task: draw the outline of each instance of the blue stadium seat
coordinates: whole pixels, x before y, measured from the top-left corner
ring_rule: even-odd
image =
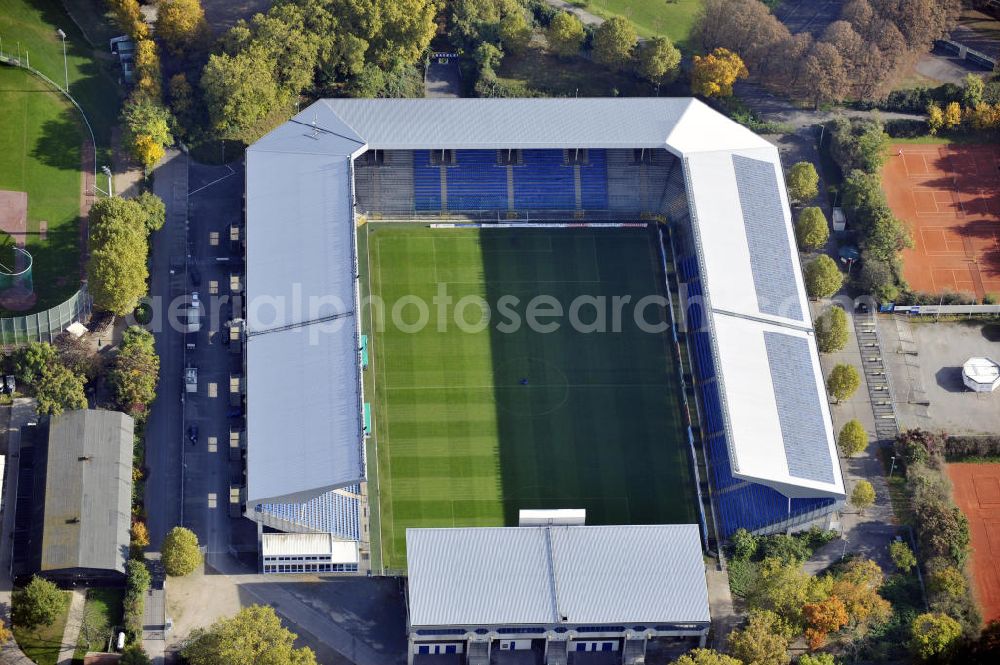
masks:
[[[278,518],[312,530],[330,533],[347,540],[360,540],[360,499],[335,490],[321,495],[301,504],[290,503],[284,504],[264,504],[258,507],[258,511],[271,514]],[[346,489],[352,493],[355,487],[359,493],[361,488],[356,485]]]
[[[434,211],[441,210],[442,204],[440,166],[432,165],[430,159],[430,150],[417,150],[413,152],[414,206],[417,211]]]
[[[447,206],[449,210],[458,211],[502,210],[507,208],[508,203],[507,180],[507,168],[498,164],[495,150],[458,150],[456,154],[456,164],[447,166]]]
[[[576,203],[573,167],[565,163],[562,150],[523,150],[522,155],[523,163],[513,167],[515,209],[575,209]]]
[[[602,210],[608,208],[607,161],[605,150],[588,150],[588,163],[580,165],[581,193],[581,205],[584,210]]]

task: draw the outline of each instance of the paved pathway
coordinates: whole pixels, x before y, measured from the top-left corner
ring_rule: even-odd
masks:
[[[62,640],[62,645],[57,660],[57,665],[71,665],[79,638],[83,620],[85,601],[85,590],[75,589],[71,593],[71,600]]]
[[[584,25],[600,25],[605,22],[603,18],[574,5],[564,0],[545,0],[545,2],[554,8],[574,14]]]
[[[849,400],[830,406],[835,437],[847,420],[858,419],[869,434],[869,444],[866,450],[852,458],[840,458],[846,490],[849,496],[858,480],[865,479],[872,483],[876,493],[876,503],[862,514],[849,505],[845,507],[840,524],[846,542],[836,541],[819,550],[805,567],[813,573],[823,569],[847,552],[857,552],[874,559],[884,566],[888,561],[886,549],[891,538],[896,532],[895,519],[888,493],[888,487],[878,455],[880,443],[875,438],[875,417],[867,387],[864,383]],[[848,318],[849,339],[841,352],[819,355],[825,378],[837,363],[848,363],[862,371],[862,357],[853,323],[853,303],[845,299],[845,308]],[[830,300],[810,303],[814,318],[832,304]]]
[[[742,619],[735,610],[727,572],[718,570],[715,565],[709,565],[706,570],[706,575],[711,613],[713,642],[709,646],[718,650],[725,650],[729,633],[738,626]]]

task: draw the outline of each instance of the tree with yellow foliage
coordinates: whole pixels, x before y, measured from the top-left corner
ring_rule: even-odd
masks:
[[[932,102],[927,106],[927,121],[930,135],[935,135],[943,128],[945,124],[943,111],[936,103]]]
[[[138,0],[109,0],[109,4],[117,22],[121,27],[132,39],[137,41],[147,39],[149,34],[149,29],[142,16],[140,6]]]
[[[133,145],[134,152],[136,157],[147,171],[151,168],[164,156],[165,152],[164,147],[155,141],[152,136],[145,134],[141,134],[136,137]]]
[[[207,24],[204,11],[199,0],[160,0],[158,7],[155,29],[157,37],[164,42],[175,55],[181,55],[207,35]]]
[[[722,47],[714,49],[712,53],[703,57],[695,55],[693,59],[692,85],[692,91],[696,94],[708,97],[730,97],[733,93],[733,85],[739,79],[749,77],[749,72],[741,57],[734,52]]]
[[[162,93],[160,60],[156,49],[156,45],[151,39],[144,39],[137,43],[134,57],[136,93],[154,101],[159,101]]]
[[[946,105],[943,114],[943,120],[945,128],[952,128],[956,127],[961,123],[962,117],[962,111],[958,102],[954,101]]]
[[[150,541],[149,540],[148,530],[144,522],[140,521],[136,521],[131,527],[132,545],[137,548],[144,548],[148,546]]]

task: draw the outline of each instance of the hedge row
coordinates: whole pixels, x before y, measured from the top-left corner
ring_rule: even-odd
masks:
[[[988,435],[984,436],[948,436],[944,445],[944,456],[950,461],[958,461],[965,458],[986,457],[1000,457],[1000,435]]]

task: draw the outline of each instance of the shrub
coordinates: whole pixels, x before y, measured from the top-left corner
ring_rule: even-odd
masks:
[[[732,535],[730,539],[732,551],[732,557],[736,559],[749,560],[755,555],[758,549],[758,538],[741,527]]]
[[[902,572],[907,573],[917,564],[916,559],[909,545],[905,542],[901,540],[894,540],[889,547],[890,556],[896,568]]]
[[[1000,436],[994,435],[986,435],[984,436],[949,436],[944,442],[943,449],[947,459],[955,461],[971,457],[995,457],[1000,456]]]
[[[802,539],[784,534],[775,534],[761,540],[759,546],[760,556],[765,559],[770,558],[777,559],[785,564],[805,561],[811,556],[812,550]]]
[[[745,559],[731,559],[728,568],[730,590],[735,595],[742,598],[747,597],[755,586],[759,577],[758,568],[758,564]]]
[[[917,463],[928,463],[932,457],[940,458],[945,450],[945,444],[944,437],[936,433],[917,428],[903,431],[897,437],[895,444],[896,453],[906,465]]]

